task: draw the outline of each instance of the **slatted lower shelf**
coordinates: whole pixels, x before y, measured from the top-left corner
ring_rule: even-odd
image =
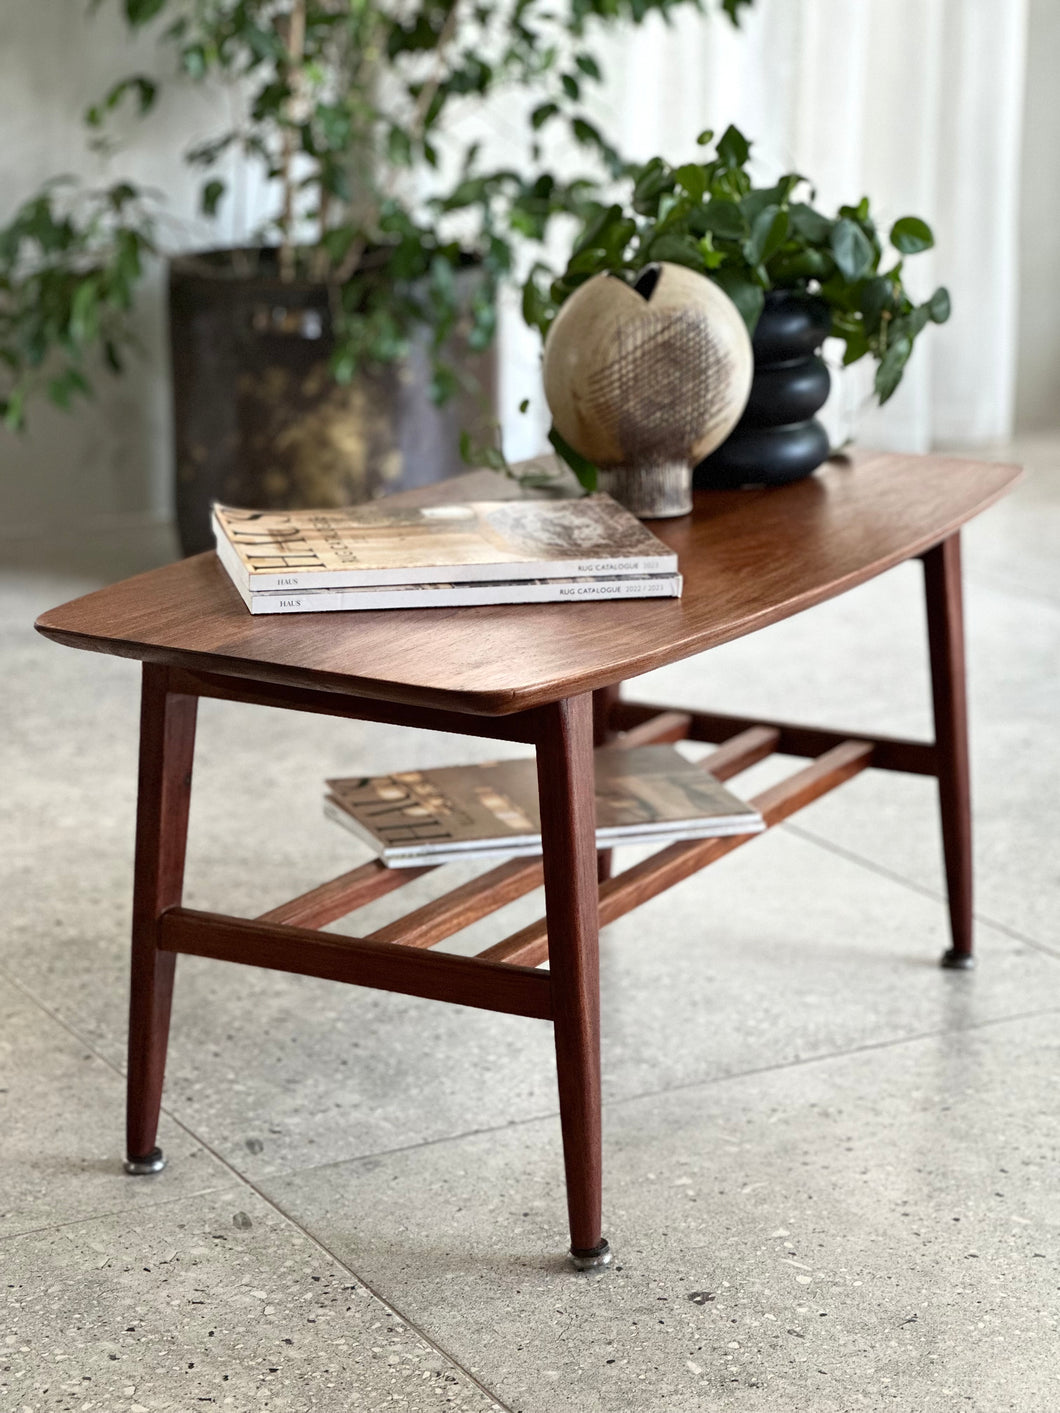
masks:
[[[510,859],[364,937],[321,933],[319,929],[432,871],[431,867],[392,870],[373,860],[251,920],[174,908],[162,916],[159,947],[517,1014],[547,1018],[552,1015],[548,973],[536,970],[548,957],[547,924],[543,916],[471,958],[428,949],[537,888],[543,880],[541,859]],[[836,732],[618,702],[611,719],[626,731],[612,743],[618,748],[679,739],[724,739],[701,765],[719,780],[726,780],[777,752],[815,756],[811,763],[752,799],[769,829],[871,765],[932,774],[935,746],[892,738],[844,739]],[[673,843],[599,885],[600,925],[610,923],[758,836],[748,834]]]

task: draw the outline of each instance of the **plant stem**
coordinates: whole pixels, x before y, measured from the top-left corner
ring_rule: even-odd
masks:
[[[455,35],[460,7],[460,0],[454,0],[438,40],[434,53],[434,64],[432,73],[420,91],[410,125],[410,135],[413,140],[422,136],[428,111],[441,82],[444,71],[444,63],[446,52]]]
[[[286,45],[289,57],[288,72],[290,95],[286,107],[287,124],[284,129],[281,165],[282,198],[280,264],[280,278],[286,282],[293,280],[295,272],[295,250],[293,234],[295,211],[295,191],[292,171],[295,145],[293,124],[297,115],[298,102],[301,94],[306,25],[306,0],[293,0],[288,22]]]

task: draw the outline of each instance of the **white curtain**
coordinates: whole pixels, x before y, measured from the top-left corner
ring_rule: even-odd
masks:
[[[609,83],[597,109],[602,125],[631,156],[690,160],[698,132],[735,122],[754,143],[755,175],[766,182],[784,170],[800,170],[813,180],[824,210],[869,195],[882,228],[905,213],[923,216],[935,229],[936,249],[910,259],[905,271],[914,294],[923,297],[940,282],[950,288],[954,310],[949,324],[924,331],[898,392],[882,410],[870,403],[871,369],[861,364],[837,378],[827,415],[832,435],[898,450],[925,450],[941,444],[985,444],[1011,434],[1016,360],[1017,234],[1027,0],[757,0],[737,33],[720,15],[679,14],[670,26],[655,21],[605,47]],[[513,410],[539,387],[536,345],[509,316],[504,327],[505,442],[510,454],[527,455],[539,450],[543,421],[530,422]]]

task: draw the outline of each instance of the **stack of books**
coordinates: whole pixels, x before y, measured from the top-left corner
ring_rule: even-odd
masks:
[[[469,502],[410,508],[388,507],[385,502],[325,511],[260,511],[214,506],[213,525],[218,558],[252,614],[529,603],[680,596],[682,583],[675,554],[614,500],[601,493],[576,500]]]
[[[328,779],[325,814],[369,844],[387,867],[415,867],[498,855],[529,856],[541,853],[542,845],[535,759],[527,758],[466,766],[402,772],[387,776]],[[597,848],[619,845],[661,845],[679,840],[760,832],[765,827],[762,815],[670,745],[629,748],[602,747],[595,752]]]

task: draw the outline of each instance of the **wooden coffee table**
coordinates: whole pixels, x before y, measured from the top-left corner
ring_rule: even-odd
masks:
[[[869,766],[938,778],[952,937],[943,965],[966,968],[972,961],[972,879],[959,528],[1012,488],[1017,468],[962,460],[865,452],[829,464],[808,480],[776,490],[701,493],[692,516],[652,526],[678,554],[686,588],[681,600],[252,617],[210,552],[113,585],[42,615],[36,628],[62,644],[144,661],[132,945],[126,1169],[154,1173],[164,1163],[156,1141],[176,954],[189,953],[548,1020],[554,1025],[573,1261],[582,1269],[606,1264],[610,1253],[602,1232],[598,929],[756,836],[673,843],[616,876],[595,849],[592,764],[593,743],[635,744],[691,739],[719,744],[704,766],[723,780],[774,752],[809,758],[810,764],[754,800],[770,827]],[[206,913],[180,906],[197,708],[200,696],[529,743],[536,747],[544,843],[543,860],[512,859],[365,937],[317,930],[425,872],[367,863],[255,918]],[[914,556],[923,560],[936,741],[924,742],[635,703],[618,696],[625,680],[749,633],[840,594]],[[546,917],[470,958],[431,948],[544,881]],[[475,473],[413,496],[423,499],[488,497],[499,483],[488,473]]]

